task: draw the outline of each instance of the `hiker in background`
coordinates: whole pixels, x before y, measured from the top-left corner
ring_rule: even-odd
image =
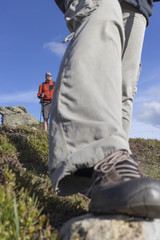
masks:
[[[53,100],[53,94],[55,86],[55,82],[52,81],[52,74],[49,72],[48,71],[45,75],[45,82],[41,83],[39,87],[39,90],[37,96],[40,100],[40,102],[42,105],[42,109],[44,121],[43,125],[44,129],[44,131],[47,131],[48,129],[48,121],[50,112],[51,102],[52,98]]]

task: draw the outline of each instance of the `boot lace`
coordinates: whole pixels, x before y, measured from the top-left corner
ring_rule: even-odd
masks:
[[[132,179],[135,178],[139,178],[143,177],[139,170],[137,161],[132,157],[130,155],[127,150],[123,149],[121,149],[113,153],[103,160],[97,163],[94,168],[93,178],[93,182],[85,195],[90,196],[92,190],[95,185],[103,179],[106,185],[111,185],[119,183],[123,181],[127,181]]]
[[[127,150],[121,149],[119,150],[108,156],[108,157],[96,164],[94,169],[97,173],[106,174],[114,170],[125,180],[129,180],[132,178],[139,178],[142,176],[139,170],[137,161],[131,157]]]

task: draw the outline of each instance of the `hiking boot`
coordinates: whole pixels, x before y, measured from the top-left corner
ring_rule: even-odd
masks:
[[[93,178],[94,181],[90,189],[90,195],[91,199],[90,206],[90,211],[95,213],[106,214],[125,214],[131,216],[139,217],[156,218],[160,218],[160,183],[152,179],[142,177],[142,175],[139,171],[137,161],[129,154],[127,150],[122,150],[117,151],[95,165],[94,169]]]

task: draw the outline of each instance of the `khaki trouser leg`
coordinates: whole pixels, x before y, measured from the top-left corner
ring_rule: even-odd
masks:
[[[123,20],[125,33],[125,44],[122,59],[122,90],[123,98],[122,96],[123,125],[126,135],[126,139],[130,138],[129,137],[130,128],[132,116],[133,101],[135,93],[136,93],[137,89],[136,85],[139,77],[140,69],[141,55],[144,37],[146,26],[146,20],[145,18],[140,12],[130,5],[123,2],[121,4],[123,16]]]
[[[121,148],[129,150],[128,140],[124,131],[122,119],[122,63],[121,59],[124,42],[124,36],[121,6],[117,0],[74,0],[70,5],[66,14],[67,25],[71,31],[75,31],[74,39],[70,43],[67,49],[61,64],[51,109],[49,147],[49,169],[51,179],[54,189],[63,177],[80,168],[89,167],[93,167],[96,163],[115,151]]]

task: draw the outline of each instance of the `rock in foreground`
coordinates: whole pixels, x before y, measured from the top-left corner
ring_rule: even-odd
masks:
[[[63,240],[120,240],[160,240],[160,220],[151,220],[137,219],[119,215],[115,216],[95,216],[91,214],[87,214],[73,219],[64,224],[60,232]]]

